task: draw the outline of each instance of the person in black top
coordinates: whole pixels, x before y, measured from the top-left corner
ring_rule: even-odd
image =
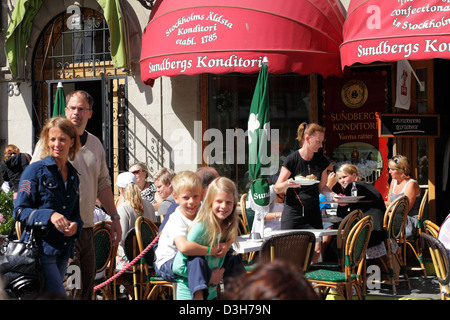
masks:
[[[13,190],[14,194],[14,198],[15,200],[17,195],[19,184],[20,178],[22,173],[29,164],[31,160],[31,156],[26,153],[21,153],[19,148],[11,143],[10,145],[6,146],[4,153],[4,159],[1,164],[2,170],[3,180],[9,182],[9,187]]]
[[[384,239],[383,224],[383,220],[386,209],[385,203],[383,198],[379,191],[372,185],[358,180],[359,178],[359,172],[357,166],[350,164],[345,164],[340,166],[337,171],[338,181],[344,189],[343,195],[351,196],[352,183],[355,182],[358,196],[364,196],[360,202],[350,203],[339,203],[337,211],[337,216],[344,217],[353,210],[359,209],[362,211],[364,216],[371,215],[374,221],[372,233],[369,240],[368,247],[371,247],[380,244]]]
[[[281,224],[281,229],[306,229],[310,228],[323,229],[319,200],[319,193],[325,194],[332,191],[326,186],[328,176],[326,170],[329,164],[329,160],[319,152],[322,147],[325,133],[325,128],[315,123],[309,124],[303,123],[299,125],[297,140],[299,141],[300,149],[288,155],[283,164],[277,181],[275,185],[275,192],[279,194],[285,193],[285,205],[282,213]],[[297,174],[311,179],[309,182],[302,185],[294,181]],[[320,253],[320,241],[316,246],[316,254],[312,261],[316,261]]]

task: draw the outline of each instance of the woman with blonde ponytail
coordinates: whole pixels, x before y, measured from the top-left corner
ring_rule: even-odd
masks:
[[[124,199],[129,202],[130,206],[134,209],[134,211],[137,215],[138,216],[143,216],[144,214],[144,201],[141,196],[141,193],[139,188],[136,184],[132,183],[129,183],[125,189]]]
[[[281,229],[306,229],[310,228],[319,229],[323,228],[319,199],[319,194],[325,194],[331,191],[327,185],[328,176],[327,169],[329,165],[329,161],[321,152],[325,135],[325,128],[315,123],[301,123],[298,128],[297,134],[297,138],[300,148],[287,156],[281,168],[279,176],[275,186],[275,192],[278,194],[285,194],[285,204],[281,218]],[[317,241],[313,261],[316,262],[319,257],[321,249],[321,243]],[[306,183],[302,184],[294,180],[298,174],[308,179]],[[312,184],[307,182],[312,180]]]
[[[120,217],[120,222],[122,230],[122,237],[118,249],[118,255],[122,258],[124,255],[123,247],[127,233],[135,226],[136,219],[140,216],[143,216],[149,219],[153,222],[157,222],[155,211],[151,203],[142,199],[141,192],[137,185],[136,178],[131,172],[125,172],[118,175],[116,184],[119,188],[120,193],[123,195],[123,202],[117,207],[117,211]]]

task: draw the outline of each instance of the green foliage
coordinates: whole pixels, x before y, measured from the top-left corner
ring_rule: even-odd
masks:
[[[14,224],[13,209],[13,193],[12,191],[8,193],[7,193],[0,191],[0,233],[1,235],[5,235],[9,234],[10,231]]]

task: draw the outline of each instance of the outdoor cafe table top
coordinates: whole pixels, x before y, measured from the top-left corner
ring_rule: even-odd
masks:
[[[314,234],[317,240],[321,241],[321,237],[326,236],[337,235],[337,229],[291,229],[287,230],[265,231],[264,234],[264,239],[268,239],[270,236],[289,232],[296,231],[308,231]],[[233,245],[234,249],[239,253],[247,253],[257,251],[259,251],[262,245],[263,241],[255,241],[249,240],[249,234],[243,235],[238,237],[239,248],[237,248]]]

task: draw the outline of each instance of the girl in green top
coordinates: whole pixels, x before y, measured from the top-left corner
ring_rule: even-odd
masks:
[[[214,246],[224,243],[229,246],[233,243],[237,243],[238,231],[238,214],[236,208],[237,201],[235,185],[231,180],[225,177],[218,177],[209,186],[205,198],[195,219],[192,224],[188,229],[187,240],[196,242],[201,245],[208,246],[208,254],[205,258],[211,271],[216,268],[222,268],[225,257],[219,258],[209,254]],[[180,276],[177,287],[177,299],[184,300],[195,299],[199,297],[192,297],[189,289],[187,275],[187,256],[178,251],[173,264],[173,269],[174,273]],[[217,283],[209,283],[207,300],[215,299],[217,296]],[[194,293],[203,295],[203,291],[201,290]]]

